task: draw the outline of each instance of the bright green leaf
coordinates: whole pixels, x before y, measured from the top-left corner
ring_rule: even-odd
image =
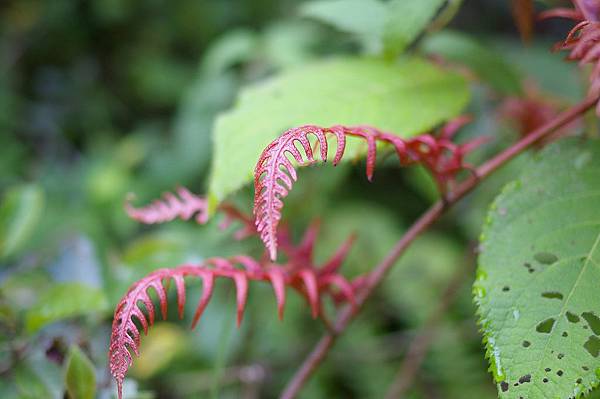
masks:
[[[35,332],[47,324],[63,319],[76,316],[105,311],[108,306],[107,300],[104,294],[101,290],[88,286],[77,283],[61,283],[53,286],[38,297],[38,303],[26,312],[26,328],[31,333]]]
[[[44,204],[44,194],[42,190],[39,186],[32,184],[15,186],[7,192],[0,207],[0,257],[6,257],[14,254],[23,248],[38,224],[43,212]]]
[[[487,83],[496,90],[504,94],[519,94],[521,90],[520,76],[511,64],[507,63],[499,51],[491,51],[485,46],[469,36],[462,33],[450,31],[446,30],[435,34],[425,39],[422,45],[422,49],[428,54],[442,55],[446,60],[464,65],[471,69],[478,75],[480,79]]]
[[[66,362],[66,366],[65,383],[69,399],[92,399],[95,397],[96,385],[96,379],[94,367],[92,363],[84,353],[76,346],[71,346],[68,355]]]
[[[482,235],[478,274],[474,289],[491,368],[495,376],[501,398],[574,398],[599,383],[600,359],[600,299],[598,288],[600,273],[600,142],[566,141],[545,151],[530,163],[521,177],[507,186],[491,207]]]
[[[209,191],[213,205],[250,181],[255,164],[266,145],[289,128],[306,124],[326,126],[337,124],[351,125],[368,124],[396,133],[404,137],[409,137],[427,130],[459,113],[468,101],[469,93],[464,79],[456,74],[444,72],[430,64],[418,59],[407,59],[399,64],[392,64],[373,59],[357,59],[350,58],[330,60],[313,64],[290,71],[243,91],[240,96],[234,109],[220,116],[217,120],[214,133],[215,146]],[[347,159],[363,147],[349,143]]]
[[[393,0],[388,4],[387,16],[384,27],[383,38],[384,53],[390,57],[396,56],[403,52],[424,30],[441,7],[445,2],[445,0]]]

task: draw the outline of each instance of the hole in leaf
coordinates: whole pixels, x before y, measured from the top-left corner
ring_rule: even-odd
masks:
[[[546,373],[547,372],[550,372],[551,370],[551,368],[545,368]]]
[[[592,312],[584,312],[583,314],[582,312],[582,317],[586,320],[588,324],[596,335],[600,335],[600,318],[597,316]]]
[[[540,333],[545,333],[547,334],[551,332],[553,327],[555,323],[555,319],[554,318],[550,318],[548,319],[543,321],[536,326],[536,331]]]
[[[502,290],[505,292],[508,292],[510,289],[510,287],[508,286],[504,286]]]
[[[576,381],[576,384],[581,384],[582,383],[582,379],[580,378],[579,377]]]
[[[563,295],[561,293],[557,292],[544,292],[543,294],[542,292],[542,297],[550,299],[557,299],[561,300],[563,299]]]
[[[542,382],[543,380],[543,383],[547,383],[548,382],[548,378],[543,378]]]
[[[564,374],[563,370],[558,370],[556,374],[560,377],[561,376]]]
[[[508,391],[509,387],[509,384],[506,382],[504,381],[500,383],[501,388],[502,392],[504,392]]]
[[[572,323],[578,323],[580,320],[579,316],[577,316],[577,315],[567,311],[566,314],[567,320]]]
[[[526,348],[530,346],[532,344],[528,341],[526,340],[522,342],[522,346]]]
[[[568,332],[564,331],[562,334],[562,337],[568,337]]]
[[[589,367],[585,366],[582,366],[582,369],[585,371],[589,371]]]
[[[533,273],[535,270],[530,263],[527,262],[522,265],[527,269],[529,273]]]
[[[534,255],[534,259],[540,263],[546,265],[550,265],[554,263],[558,260],[557,256],[551,253],[545,252],[539,252]]]
[[[596,336],[590,336],[583,346],[593,357],[597,357],[600,353],[600,339]]]
[[[527,383],[531,382],[531,376],[532,375],[528,374],[523,376],[519,379],[519,382],[520,384]]]
[[[559,360],[563,358],[564,358],[565,355],[563,353],[559,353],[557,357]]]

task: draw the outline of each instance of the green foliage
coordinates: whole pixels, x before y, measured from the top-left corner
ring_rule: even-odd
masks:
[[[308,2],[303,4],[300,9],[300,14],[323,22],[329,24],[342,31],[357,35],[364,43],[367,48],[371,47],[376,49],[381,47],[381,40],[384,29],[384,25],[387,15],[388,5],[379,0],[318,0]]]
[[[403,52],[407,46],[411,44],[415,39],[423,30],[445,2],[445,0],[426,0],[416,1],[392,0],[389,4],[387,12],[388,14],[383,33],[383,42],[385,55],[392,58]]]
[[[94,367],[90,360],[77,346],[73,345],[69,350],[66,362],[65,384],[67,391],[68,399],[94,399],[96,391],[96,377]]]
[[[26,246],[28,241],[38,224],[44,208],[44,192],[40,187],[34,184],[22,185],[13,187],[5,193],[0,209],[0,258],[4,257],[8,257],[15,254]]]
[[[597,215],[600,211],[598,196],[600,189],[600,143],[594,140],[585,144],[572,140],[563,142],[544,151],[530,163],[520,177],[506,187],[490,208],[488,219],[481,236],[481,252],[474,290],[491,366],[502,398],[520,398],[576,397],[597,385],[600,366],[600,319],[597,314],[600,304],[596,282],[600,280],[600,233]]]
[[[511,94],[515,95],[521,93],[521,77],[512,65],[507,63],[500,52],[490,50],[487,46],[479,42],[468,35],[458,32],[446,30],[437,33],[426,38],[423,43],[422,48],[425,53],[441,56],[446,60],[459,65],[463,65],[469,68],[483,81],[500,93],[505,94]]]
[[[17,394],[13,397],[21,399],[35,399],[39,398],[50,397],[51,393],[48,387],[40,377],[37,372],[27,365],[21,365],[14,369],[14,375]]]
[[[34,333],[47,324],[60,320],[80,315],[103,312],[107,310],[108,304],[105,296],[102,291],[89,286],[77,283],[64,283],[54,285],[45,291],[38,300],[37,304],[33,306],[27,311],[26,320],[26,327],[29,333]]]
[[[445,0],[428,0],[414,1],[394,0],[387,2],[379,0],[318,0],[303,4],[299,11],[302,15],[322,21],[342,31],[356,35],[362,42],[365,48],[371,52],[383,53],[388,58],[398,57],[424,30],[445,2]]]
[[[170,1],[90,0],[4,1],[0,7],[0,382],[1,399],[84,397],[115,398],[115,391],[106,378],[106,352],[112,310],[131,283],[152,270],[211,257],[245,253],[259,258],[263,251],[257,238],[234,243],[230,231],[219,231],[220,215],[205,226],[182,222],[142,228],[124,216],[123,202],[128,191],[136,194],[138,206],[181,184],[198,193],[207,191],[210,164],[221,196],[249,213],[252,195],[248,178],[263,145],[296,123],[372,123],[407,137],[464,111],[476,120],[459,133],[458,143],[486,134],[493,140],[468,159],[476,166],[519,137],[497,113],[498,103],[531,87],[560,107],[580,100],[588,89],[579,67],[549,49],[570,23],[563,20],[539,23],[534,40],[525,46],[518,39],[507,0],[469,1],[462,1],[384,0],[268,0]],[[473,278],[472,251],[488,205],[503,184],[525,171],[532,154],[524,154],[486,180],[416,242],[375,293],[303,392],[303,397],[383,398],[412,340],[435,309],[454,274],[464,269],[463,285],[438,324],[433,326],[434,340],[406,398],[490,399],[498,395],[487,370],[468,285]],[[142,340],[141,356],[124,383],[125,398],[206,398],[218,386],[220,398],[277,397],[292,372],[325,328],[308,316],[304,299],[291,294],[283,323],[276,316],[271,287],[251,284],[246,317],[240,329],[231,329],[233,307],[232,285],[218,280],[215,295],[196,331],[186,330],[203,289],[191,281],[183,322],[173,311]],[[439,194],[423,170],[397,167],[397,160],[381,147],[374,184],[366,182],[363,165],[351,165],[364,147],[348,143],[356,157],[340,167],[300,168],[301,183],[288,196],[284,216],[295,239],[314,217],[321,217],[321,236],[315,255],[321,261],[351,233],[357,233],[356,243],[341,271],[349,278],[366,272],[381,260],[406,229]],[[547,335],[565,353],[562,359],[540,356],[514,339],[520,331],[498,332],[511,348],[498,354],[506,376],[520,378],[536,358],[580,367],[579,359],[590,358],[582,383],[592,382],[595,362],[594,332],[583,315],[597,305],[594,295],[576,291],[571,298],[590,297],[580,309],[568,337]],[[510,267],[530,238],[545,234],[526,228],[496,245],[511,245],[505,256],[488,263],[498,267],[498,275],[527,283],[553,255],[561,256],[561,248],[528,253],[534,273]],[[591,172],[573,171],[567,165],[597,165],[584,154],[596,151],[573,143],[559,151],[574,154],[546,161],[535,188],[556,178],[565,191],[578,184],[593,183]],[[540,308],[539,314],[518,303],[531,322],[521,334],[546,337],[534,329],[561,300],[538,295],[527,302]],[[554,365],[546,387],[550,399],[575,389],[577,380],[565,368],[560,378]],[[544,226],[568,212],[574,220],[586,212],[587,200],[554,212]],[[555,279],[559,288],[571,281],[576,265]],[[500,298],[497,285],[487,282],[487,294]],[[578,232],[572,238],[582,247],[590,238]],[[586,134],[595,135],[593,116]],[[496,308],[502,319],[511,308]],[[536,9],[557,1],[536,2]],[[324,304],[332,320],[333,304]],[[175,306],[173,285],[168,304]],[[383,63],[399,55],[399,63]],[[419,60],[421,54],[435,62]]]
[[[251,180],[256,161],[267,144],[288,128],[305,124],[328,126],[338,124],[349,125],[370,124],[395,133],[406,138],[431,128],[437,124],[458,114],[466,104],[469,96],[465,82],[460,76],[444,72],[425,62],[417,59],[408,59],[396,65],[373,59],[346,58],[320,62],[296,69],[245,90],[241,94],[234,109],[217,118],[214,132],[215,142],[209,192],[213,205],[219,202]],[[362,147],[356,146],[347,149],[347,155],[356,154]]]

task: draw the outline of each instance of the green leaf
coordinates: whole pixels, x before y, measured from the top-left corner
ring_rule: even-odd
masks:
[[[65,381],[68,397],[71,399],[92,399],[95,397],[96,385],[96,379],[94,367],[92,363],[88,358],[77,346],[73,345],[70,348],[66,362],[66,368]]]
[[[309,2],[302,5],[300,9],[300,14],[306,17],[315,19],[333,26],[341,31],[354,34],[368,41],[380,42],[384,27],[387,11],[387,5],[378,0],[319,0]]]
[[[306,3],[300,8],[301,15],[318,20],[333,26],[341,31],[356,35],[361,38],[367,48],[379,52],[383,50],[384,54],[391,58],[398,56],[423,32],[437,12],[446,1],[442,0],[393,0],[389,2],[384,2],[376,0],[319,0]]]
[[[108,307],[107,299],[102,291],[89,286],[77,283],[61,283],[53,286],[43,293],[38,299],[38,303],[26,312],[26,327],[29,333],[33,333],[48,324],[66,318],[92,313],[105,311]]]
[[[600,299],[598,288],[600,275],[600,142],[565,141],[546,150],[531,163],[521,177],[507,186],[491,206],[481,238],[481,251],[477,279],[474,285],[474,293],[489,358],[501,398],[564,398],[577,397],[599,383],[600,373]]]
[[[422,48],[425,53],[439,55],[443,56],[446,60],[464,65],[472,69],[479,78],[490,85],[494,89],[504,94],[519,94],[521,90],[520,77],[517,71],[502,57],[498,51],[490,51],[486,46],[465,34],[446,30],[430,36],[423,41]]]
[[[388,4],[387,16],[384,27],[383,38],[384,53],[389,57],[395,57],[404,51],[424,30],[441,7],[445,2],[445,0],[393,0]]]
[[[379,60],[346,58],[330,60],[313,64],[290,71],[242,91],[234,109],[220,116],[215,124],[214,139],[215,147],[209,189],[212,206],[251,180],[254,167],[263,149],[275,138],[289,128],[306,124],[328,126],[336,124],[352,125],[369,124],[408,137],[423,132],[456,115],[462,110],[469,98],[468,88],[463,78],[456,74],[444,72],[430,64],[418,59],[406,59],[398,64],[390,64]],[[347,157],[365,147],[349,144]]]
[[[0,207],[0,257],[8,257],[18,252],[25,246],[27,241],[31,236],[40,220],[44,206],[44,194],[41,188],[34,184],[14,186],[6,194]]]

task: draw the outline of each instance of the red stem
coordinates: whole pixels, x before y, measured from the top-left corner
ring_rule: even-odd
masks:
[[[282,399],[292,399],[296,397],[308,379],[324,359],[340,334],[342,334],[354,317],[359,313],[362,306],[403,253],[418,236],[443,215],[446,209],[461,199],[476,187],[480,181],[486,178],[499,168],[541,139],[559,128],[564,126],[590,109],[598,102],[598,96],[592,96],[562,113],[552,120],[532,132],[516,143],[476,169],[474,176],[461,184],[456,189],[450,196],[437,202],[415,222],[385,257],[373,270],[367,277],[365,286],[357,295],[355,308],[347,307],[341,310],[332,330],[323,335],[285,389],[281,396]]]

